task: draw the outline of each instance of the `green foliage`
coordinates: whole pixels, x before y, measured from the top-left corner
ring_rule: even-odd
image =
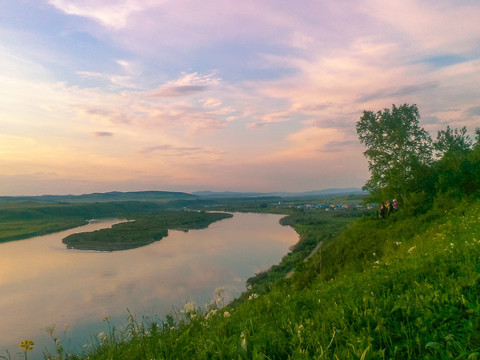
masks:
[[[365,184],[364,189],[370,190],[375,200],[380,201],[391,198],[399,198],[404,208],[408,207],[411,214],[425,213],[440,198],[450,197],[455,200],[460,200],[466,197],[478,196],[480,187],[480,129],[476,129],[476,141],[475,146],[467,133],[466,127],[459,129],[451,129],[448,125],[446,129],[438,131],[436,141],[432,143],[431,139],[425,130],[419,127],[420,113],[415,105],[410,106],[405,104],[397,108],[394,104],[391,110],[385,109],[376,113],[369,111],[364,111],[363,115],[357,123],[357,132],[361,141],[367,148],[364,154],[368,161],[371,177]],[[435,150],[437,158],[435,161],[432,156],[432,146]]]
[[[432,151],[431,138],[425,130],[418,125],[420,116],[417,106],[405,104],[398,107],[392,105],[392,110],[386,109],[375,113],[371,111],[364,111],[362,116],[355,126],[360,140],[367,148],[364,154],[368,161],[371,176],[363,188],[375,194],[381,194],[383,198],[392,198],[396,197],[401,199],[405,197],[414,178],[414,175],[430,164]]]
[[[468,196],[477,195],[480,188],[480,146],[473,149],[468,149],[447,151],[442,158],[437,161],[435,168],[436,182],[435,189],[438,194],[449,194],[454,197],[461,198]]]
[[[442,130],[438,132],[437,136],[437,140],[433,144],[435,148],[437,157],[442,158],[447,154],[451,154],[456,155],[465,153],[469,151],[472,145],[471,139],[466,135],[467,131],[466,126],[459,130],[457,129],[451,129],[448,125],[446,130]],[[453,155],[452,158],[456,158]]]
[[[4,221],[0,221],[0,243],[10,241],[22,239],[30,237],[43,235],[49,233],[65,230],[86,224],[88,222],[82,218],[76,217],[70,217],[66,218],[38,219],[33,219],[29,220],[27,219]]]
[[[150,244],[159,240],[168,235],[168,230],[171,229],[187,231],[190,229],[196,229],[205,228],[213,222],[233,216],[231,214],[223,213],[213,213],[190,211],[161,211],[154,214],[144,215],[135,215],[134,220],[114,225],[110,228],[98,230],[91,232],[78,233],[70,235],[62,240],[67,246],[67,248],[73,248],[83,250],[112,251],[124,250],[136,248]]]
[[[25,202],[14,202],[0,203],[0,242],[16,240],[45,234],[63,230],[86,224],[88,219],[111,218],[127,218],[136,214],[145,214],[168,209],[181,209],[186,205],[182,202],[154,202],[132,201],[123,201],[121,202],[114,202],[74,204],[52,204]]]

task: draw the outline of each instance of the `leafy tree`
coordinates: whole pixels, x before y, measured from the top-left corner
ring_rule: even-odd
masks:
[[[480,148],[480,128],[476,128],[475,133],[476,136],[475,137],[476,143],[474,145],[475,150],[476,148]]]
[[[448,154],[458,155],[467,153],[471,148],[472,142],[468,135],[466,135],[467,130],[465,126],[459,130],[455,129],[453,130],[448,125],[446,130],[439,131],[437,135],[437,140],[433,144],[436,151],[436,155],[439,157],[443,157]]]
[[[420,113],[416,105],[404,104],[398,107],[392,104],[392,110],[386,109],[375,113],[371,111],[364,111],[362,116],[356,124],[356,129],[360,140],[367,148],[363,155],[367,158],[371,177],[362,188],[378,196],[405,198],[408,192],[416,187],[415,178],[419,174],[432,163],[432,140],[428,132],[419,126]]]
[[[476,138],[477,142],[472,149],[473,142],[467,134],[466,126],[460,129],[451,129],[448,125],[446,130],[439,131],[437,135],[437,139],[433,144],[439,158],[436,164],[436,173],[437,177],[436,188],[437,193],[460,198],[471,195],[477,192],[479,188],[480,163],[479,162],[480,147],[478,142],[480,133],[478,128],[476,131]]]

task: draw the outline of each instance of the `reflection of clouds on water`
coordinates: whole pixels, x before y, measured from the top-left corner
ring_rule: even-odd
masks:
[[[88,342],[90,334],[81,334],[80,328],[90,328],[89,322],[95,323],[103,329],[101,321],[107,315],[117,318],[125,317],[127,307],[133,313],[163,316],[189,301],[193,301],[198,305],[208,303],[214,296],[215,288],[225,287],[225,300],[230,301],[244,290],[246,279],[262,269],[279,262],[290,246],[299,239],[292,229],[278,225],[279,215],[235,214],[234,219],[226,219],[207,229],[191,230],[187,233],[180,231],[170,231],[169,236],[160,241],[138,249],[110,253],[72,250],[65,249],[60,237],[53,235],[0,245],[0,315],[2,322],[0,337],[3,342],[0,346],[17,346],[18,339],[39,337],[39,330],[53,323],[61,325],[69,322],[71,336]],[[101,227],[101,223],[93,223],[97,228]]]

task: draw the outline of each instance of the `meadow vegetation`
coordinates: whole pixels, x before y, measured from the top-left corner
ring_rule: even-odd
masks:
[[[366,186],[370,192],[370,201],[382,201],[396,197],[400,199],[400,209],[382,220],[374,212],[337,212],[327,215],[320,210],[302,211],[286,210],[288,215],[282,222],[294,227],[301,237],[300,241],[277,267],[250,280],[246,292],[233,303],[223,305],[221,288],[211,304],[197,306],[191,302],[162,319],[150,318],[135,319],[131,314],[126,314],[125,325],[120,328],[112,327],[107,317],[94,343],[81,354],[67,354],[57,341],[57,352],[44,354],[46,359],[294,359],[480,359],[480,129],[475,143],[468,138],[466,131],[448,129],[439,133],[434,143],[418,125],[416,107],[403,106],[374,113],[365,112],[362,119],[360,139],[371,139],[366,142],[372,175]],[[401,136],[406,134],[405,141],[420,141],[424,147],[419,155],[414,144],[398,151],[405,151],[402,166],[389,166],[384,161],[399,162],[390,150],[381,155],[385,132],[397,131],[396,144],[402,146]],[[394,174],[402,174],[402,182],[398,181]],[[385,177],[381,169],[391,169]],[[408,129],[409,123],[414,125],[414,129]],[[269,207],[259,206],[264,212]]]

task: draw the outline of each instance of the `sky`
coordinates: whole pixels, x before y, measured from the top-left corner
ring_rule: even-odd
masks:
[[[402,104],[417,104],[421,115],[420,123],[435,139],[438,129],[467,127],[471,135],[480,122],[480,1],[473,0],[234,0],[0,0],[0,195],[80,194],[94,192],[155,190],[176,191],[305,191],[332,188],[361,187],[370,176],[355,129],[364,109],[376,111]]]

